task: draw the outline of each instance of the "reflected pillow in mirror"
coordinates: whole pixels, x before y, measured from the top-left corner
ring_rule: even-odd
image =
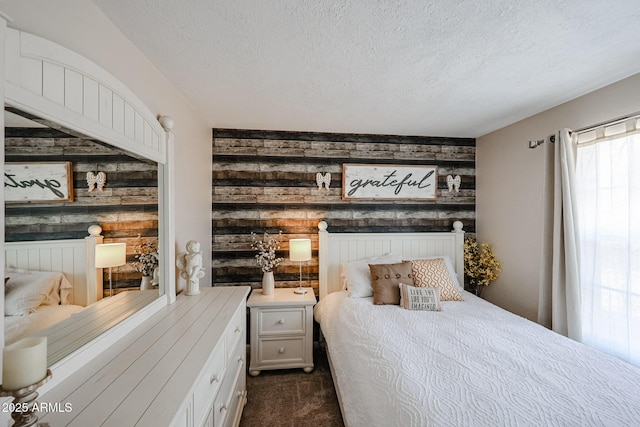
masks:
[[[5,316],[19,316],[32,313],[35,309],[41,305],[56,305],[61,303],[60,294],[61,288],[68,289],[71,285],[61,272],[49,272],[29,271],[8,269],[4,272],[9,279],[5,285]]]

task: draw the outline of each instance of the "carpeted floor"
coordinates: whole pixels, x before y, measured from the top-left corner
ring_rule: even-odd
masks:
[[[344,426],[330,371],[329,365],[325,353],[316,345],[314,349],[314,371],[308,375],[301,369],[264,371],[257,377],[252,377],[247,373],[247,396],[248,400],[241,419],[240,427],[255,427],[260,426],[279,427],[301,427],[305,426],[338,427]]]

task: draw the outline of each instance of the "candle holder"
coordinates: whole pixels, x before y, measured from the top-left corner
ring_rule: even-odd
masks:
[[[15,390],[6,390],[0,386],[0,396],[4,397],[11,396],[15,399],[12,403],[13,407],[11,416],[14,421],[13,427],[25,427],[34,426],[38,420],[38,416],[33,410],[38,394],[36,390],[49,381],[52,376],[51,370],[47,368],[47,373],[45,377],[37,383]]]

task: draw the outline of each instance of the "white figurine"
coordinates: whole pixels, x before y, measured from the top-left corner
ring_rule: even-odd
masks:
[[[103,191],[104,186],[106,182],[106,174],[103,172],[98,172],[96,175],[92,172],[87,172],[86,177],[88,188],[88,192],[93,192],[97,186],[98,191]]]
[[[318,189],[322,189],[323,185],[324,185],[327,191],[329,190],[331,181],[331,173],[328,172],[323,175],[319,171],[316,175],[316,181],[318,188]]]
[[[152,279],[151,281],[151,285],[154,287],[159,285],[160,280],[159,275],[160,277],[160,271],[159,267],[155,267],[153,273]]]
[[[202,267],[202,256],[200,252],[200,242],[193,240],[187,241],[186,248],[187,252],[182,252],[177,255],[176,260],[177,267],[180,271],[180,276],[187,281],[186,295],[195,295],[199,293],[199,279],[204,277],[205,273]]]
[[[446,181],[447,181],[448,191],[450,192],[455,191],[456,193],[459,192],[460,185],[461,179],[459,175],[456,175],[454,178],[452,175],[448,175]]]

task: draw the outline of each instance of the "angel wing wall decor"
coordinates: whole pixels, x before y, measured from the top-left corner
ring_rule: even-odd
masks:
[[[318,188],[318,189],[322,189],[323,185],[325,186],[326,190],[329,190],[330,185],[331,181],[331,173],[328,172],[323,175],[324,174],[318,173],[316,175],[316,181]]]
[[[456,193],[460,191],[459,190],[461,179],[459,175],[456,175],[454,178],[451,174],[447,176],[447,181],[448,191],[450,192],[455,191]]]
[[[93,192],[97,187],[98,191],[103,191],[104,186],[106,182],[106,172],[98,172],[96,175],[92,172],[87,172],[86,177],[89,192]]]

